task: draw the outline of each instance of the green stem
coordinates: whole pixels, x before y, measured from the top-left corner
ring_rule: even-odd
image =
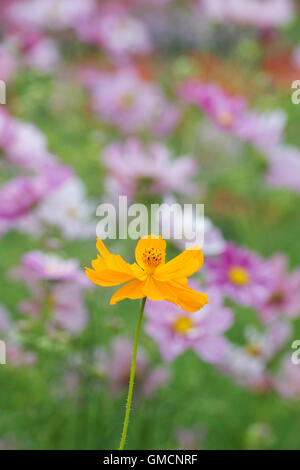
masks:
[[[142,299],[140,311],[136,329],[135,337],[134,342],[132,359],[130,377],[128,393],[128,397],[127,399],[125,416],[122,434],[119,450],[124,450],[125,443],[126,439],[128,426],[129,422],[132,398],[135,373],[136,362],[138,342],[139,334],[145,305],[146,301],[146,297]]]

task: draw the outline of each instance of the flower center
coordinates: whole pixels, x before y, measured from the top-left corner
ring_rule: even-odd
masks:
[[[75,219],[77,218],[78,214],[77,208],[73,207],[69,207],[67,210],[67,214],[70,218]]]
[[[284,301],[284,295],[282,291],[275,291],[270,297],[268,301],[268,304],[273,305],[281,305]]]
[[[55,275],[58,269],[59,271],[59,268],[56,262],[55,261],[50,259],[50,260],[47,261],[44,268],[46,274],[50,276]]]
[[[229,279],[235,284],[241,286],[248,284],[249,280],[249,275],[247,271],[244,268],[237,266],[230,268],[228,275],[229,275]]]
[[[163,253],[161,249],[152,247],[148,247],[150,248],[145,248],[142,254],[142,261],[145,268],[148,272],[153,272],[157,266],[159,266],[163,261]]]
[[[134,103],[134,96],[132,94],[128,93],[126,94],[124,94],[120,99],[120,104],[122,108],[126,110],[127,109],[131,107]]]
[[[46,297],[46,302],[45,302],[48,309],[51,310],[55,309],[56,305],[57,305],[56,302],[55,298],[54,298],[51,294]]]
[[[174,326],[174,328],[176,332],[182,334],[186,334],[192,327],[193,329],[193,323],[190,319],[189,317],[180,317],[175,321]]]
[[[247,346],[247,350],[250,355],[254,357],[256,357],[260,355],[261,354],[261,350],[260,350],[259,346],[258,346],[254,344],[250,344],[248,345]]]
[[[234,118],[234,116],[228,111],[222,111],[218,113],[217,118],[220,124],[225,127],[229,127],[233,124]]]

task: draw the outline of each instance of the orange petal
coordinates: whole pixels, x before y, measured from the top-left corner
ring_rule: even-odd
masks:
[[[143,281],[144,280],[147,278],[147,274],[145,272],[137,263],[134,263],[130,265],[131,271],[133,273],[134,277],[138,279]]]
[[[167,263],[156,268],[154,276],[157,280],[163,281],[176,280],[188,277],[190,276],[200,269],[203,263],[203,252],[197,247],[193,247],[186,250],[176,257]]]
[[[116,255],[110,254],[106,259],[105,257],[105,261],[107,268],[113,271],[119,272],[121,273],[125,273],[132,276],[133,278],[133,272],[131,268],[131,265],[124,260],[120,255]]]
[[[91,264],[93,269],[96,270],[101,270],[106,268],[106,265],[103,259],[98,254],[97,259],[92,260]]]
[[[117,290],[113,296],[111,297],[110,304],[114,304],[126,298],[132,299],[136,299],[146,297],[143,293],[143,288],[144,284],[145,283],[138,280],[134,280],[126,284]]]
[[[97,238],[96,247],[100,254],[104,259],[106,257],[111,254],[110,253],[103,242],[100,238]]]
[[[210,302],[209,301],[206,294],[198,292],[188,286],[184,286],[177,282],[171,282],[167,283],[171,289],[174,289],[177,295],[178,300],[178,304],[180,305],[182,309],[188,312],[195,312],[201,309],[205,305]]]
[[[102,286],[113,286],[127,282],[136,278],[135,272],[132,270],[131,265],[126,262],[120,255],[111,254],[107,249],[101,239],[97,239],[97,248],[101,255],[91,262],[94,270],[87,268],[86,273],[87,277],[93,282]]]
[[[188,285],[188,280],[187,278],[183,278],[181,279],[177,279],[176,282],[185,286],[186,285]]]
[[[168,283],[156,281],[152,276],[149,276],[146,281],[143,290],[144,296],[148,297],[151,300],[156,300],[158,301],[165,300],[169,301],[178,305],[178,299],[175,290],[169,287]]]
[[[86,268],[86,275],[92,282],[101,286],[113,286],[117,285],[122,284],[131,280],[135,278],[125,273],[119,273],[109,270],[105,269],[99,270],[93,270],[89,268]]]

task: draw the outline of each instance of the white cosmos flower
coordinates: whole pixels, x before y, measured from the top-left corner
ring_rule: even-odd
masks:
[[[68,180],[60,187],[51,193],[39,207],[37,213],[38,217],[46,224],[57,226],[61,231],[63,236],[69,239],[83,238],[81,239],[96,237],[96,223],[92,223],[92,215],[94,212],[94,207],[87,198],[85,188],[80,179],[75,177]]]

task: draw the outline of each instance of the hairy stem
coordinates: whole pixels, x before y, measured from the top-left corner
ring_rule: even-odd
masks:
[[[131,406],[133,391],[135,372],[137,352],[138,342],[140,329],[143,316],[144,309],[146,301],[146,297],[142,299],[140,311],[137,324],[134,342],[132,359],[130,377],[128,393],[128,397],[127,399],[125,416],[122,434],[119,450],[124,450],[127,433],[130,415]]]

